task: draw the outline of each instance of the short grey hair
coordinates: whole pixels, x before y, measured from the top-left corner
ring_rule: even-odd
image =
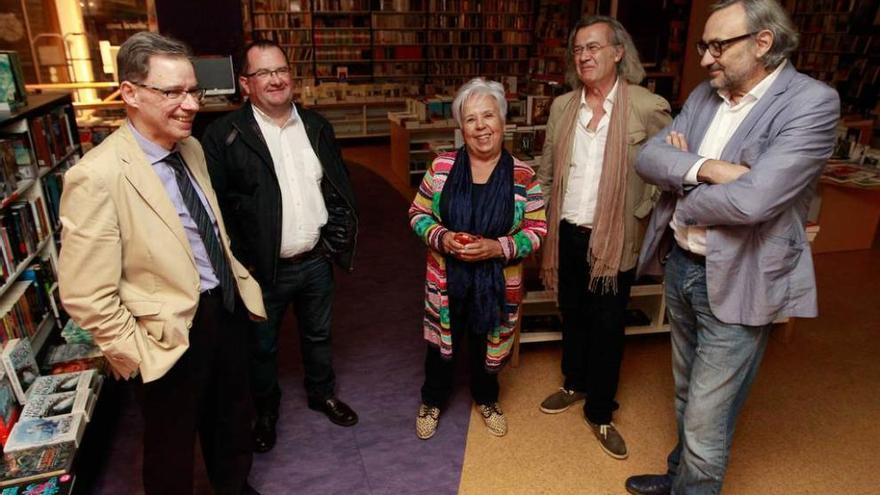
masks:
[[[507,102],[503,85],[496,81],[492,81],[481,77],[477,77],[472,79],[460,87],[452,103],[452,114],[459,127],[462,127],[461,115],[463,106],[467,100],[473,96],[482,95],[488,95],[494,98],[498,106],[499,114],[502,122],[506,122],[507,106]]]
[[[117,55],[118,78],[120,82],[125,81],[140,83],[147,79],[149,72],[149,66],[150,58],[154,56],[181,57],[188,60],[192,57],[189,48],[183,43],[177,40],[157,33],[142,31],[131,36],[122,44]]]
[[[612,43],[623,48],[624,54],[622,58],[617,64],[617,72],[620,77],[632,84],[639,84],[645,78],[646,73],[640,60],[639,55],[631,36],[621,23],[616,18],[600,15],[590,15],[582,18],[576,23],[568,38],[566,65],[566,82],[574,89],[580,89],[583,85],[578,76],[573,54],[574,41],[578,31],[595,24],[605,24],[612,30]]]
[[[710,6],[710,12],[716,12],[736,4],[741,4],[745,12],[748,31],[753,33],[765,30],[771,31],[774,38],[772,46],[763,57],[762,62],[766,68],[775,68],[791,55],[797,48],[799,41],[799,35],[790,17],[781,5],[775,0],[721,0]]]

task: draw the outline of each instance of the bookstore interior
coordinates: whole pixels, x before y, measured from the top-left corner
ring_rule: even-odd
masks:
[[[56,267],[60,245],[59,203],[65,171],[124,122],[124,108],[119,96],[115,57],[121,43],[133,33],[146,30],[172,35],[193,47],[195,72],[206,97],[192,133],[198,138],[208,123],[242,104],[235,68],[239,49],[253,39],[274,40],[288,53],[297,102],[329,119],[343,147],[364,142],[390,147],[390,162],[380,173],[403,193],[412,194],[436,154],[461,146],[462,140],[450,110],[457,87],[477,75],[502,82],[509,102],[503,141],[507,150],[528,163],[539,163],[551,100],[567,90],[565,78],[568,29],[584,14],[605,14],[617,17],[632,33],[647,74],[642,85],[667,99],[676,113],[691,90],[705,78],[695,46],[708,13],[707,3],[688,0],[203,0],[180,2],[169,0],[0,0],[0,235],[0,342],[0,439],[5,457],[0,465],[0,488],[45,482],[69,491],[81,442],[100,434],[89,427],[101,407],[106,367],[89,334],[69,319],[60,303]],[[821,178],[821,194],[811,207],[809,232],[816,253],[877,247],[880,212],[880,101],[880,13],[874,0],[787,0],[782,2],[800,31],[800,45],[790,60],[797,69],[838,89],[842,105],[837,147]],[[560,339],[551,296],[538,290],[527,293],[520,343]],[[635,310],[629,333],[665,332],[662,285],[634,286],[631,304]]]

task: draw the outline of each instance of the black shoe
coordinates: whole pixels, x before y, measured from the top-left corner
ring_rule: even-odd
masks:
[[[254,446],[254,451],[258,453],[264,453],[270,451],[274,446],[276,442],[276,426],[278,415],[267,414],[258,416],[253,430]]]
[[[358,421],[358,415],[346,404],[334,396],[323,400],[309,400],[308,405],[310,409],[322,412],[334,423],[341,426],[354,426]]]
[[[626,489],[630,494],[637,495],[669,495],[671,492],[672,480],[669,475],[640,475],[629,477],[625,482]]]
[[[260,495],[260,493],[249,484],[247,482],[242,489],[241,491],[241,495]]]

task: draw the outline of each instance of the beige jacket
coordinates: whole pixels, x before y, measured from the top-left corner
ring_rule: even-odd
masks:
[[[621,272],[635,268],[645,229],[645,220],[650,213],[658,194],[655,187],[645,184],[635,171],[634,164],[641,148],[647,140],[668,125],[672,121],[669,103],[663,98],[638,85],[629,85],[630,112],[627,124],[628,161],[627,174],[627,188],[625,200],[626,222],[624,228],[624,245],[620,268]],[[545,199],[545,208],[551,208],[550,199],[554,180],[568,181],[568,171],[559,178],[553,177],[553,154],[556,136],[561,133],[556,127],[563,125],[560,121],[567,105],[578,105],[580,102],[581,88],[559,96],[552,103],[546,131],[541,163],[537,171]],[[568,144],[565,148],[567,154],[563,163],[570,163],[572,144]],[[559,225],[548,225],[548,229],[556,229]],[[561,191],[566,191],[564,182]],[[571,133],[573,140],[576,133]]]
[[[66,173],[60,208],[62,227],[62,245],[59,263],[59,283],[62,302],[74,321],[91,333],[116,372],[128,378],[138,368],[145,383],[158,379],[173,366],[189,346],[189,333],[200,297],[200,279],[188,241],[178,215],[161,182],[139,147],[127,124],[123,125]],[[202,147],[193,137],[179,142],[182,155],[216,215],[221,238],[242,299],[251,315],[266,318],[260,287],[244,267],[232,256],[229,241],[207,170]]]

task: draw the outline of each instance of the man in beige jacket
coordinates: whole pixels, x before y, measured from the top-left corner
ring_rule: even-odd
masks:
[[[233,256],[210,180],[201,146],[191,135],[192,123],[204,93],[198,86],[187,48],[179,42],[146,31],[132,36],[119,48],[118,61],[121,94],[129,120],[67,172],[61,201],[62,243],[59,267],[60,292],[63,304],[75,322],[92,333],[107,358],[115,377],[140,380],[144,421],[143,481],[146,494],[192,494],[195,433],[199,431],[205,464],[212,485],[217,494],[256,493],[247,483],[252,457],[247,369],[246,317],[265,318],[260,288]]]
[[[576,89],[555,99],[551,107],[541,165],[538,170],[548,214],[548,233],[542,257],[542,275],[546,288],[556,293],[563,322],[563,345],[562,368],[565,379],[563,386],[540,404],[544,413],[559,413],[585,398],[584,419],[608,455],[621,460],[629,455],[623,438],[611,419],[618,406],[615,400],[624,342],[624,317],[647,216],[652,209],[654,188],[646,185],[634,172],[633,164],[643,143],[671,122],[668,102],[637,85],[645,74],[630,36],[617,20],[600,15],[580,19],[569,36],[569,83]]]

